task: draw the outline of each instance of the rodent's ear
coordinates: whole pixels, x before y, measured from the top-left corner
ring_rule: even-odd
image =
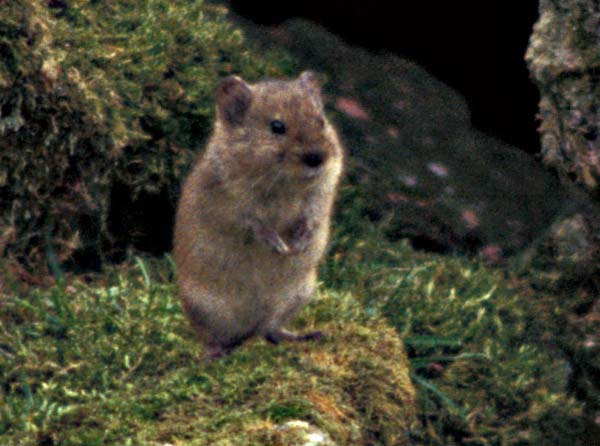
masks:
[[[298,78],[298,82],[302,89],[306,91],[313,99],[318,106],[322,108],[321,90],[321,86],[318,80],[316,74],[312,71],[308,70],[302,72]]]
[[[245,116],[249,109],[251,104],[253,95],[251,90],[244,80],[236,76],[229,76],[221,81],[218,86],[216,92],[217,111],[220,119],[231,125],[241,125]]]
[[[320,96],[321,87],[316,75],[313,71],[308,70],[302,72],[299,77],[298,80],[301,86],[312,94]]]

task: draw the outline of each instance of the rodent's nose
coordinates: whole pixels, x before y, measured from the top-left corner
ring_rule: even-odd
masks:
[[[304,164],[309,167],[314,168],[318,167],[324,162],[325,158],[325,153],[316,151],[314,152],[309,152],[302,155],[301,159]]]

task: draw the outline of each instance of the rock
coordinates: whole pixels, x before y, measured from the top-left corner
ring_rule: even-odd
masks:
[[[246,23],[248,33],[271,48],[276,40],[298,59],[298,68],[311,68],[324,74],[328,110],[333,114],[351,156],[348,172],[349,181],[365,193],[365,213],[374,220],[390,217],[389,238],[411,238],[415,247],[477,255],[483,249],[483,255],[495,263],[525,247],[544,230],[563,204],[563,192],[557,180],[529,155],[472,128],[467,104],[461,96],[412,62],[390,55],[375,55],[348,45],[322,28],[301,20],[294,20],[274,29],[262,30]]]
[[[600,270],[600,148],[600,82],[597,75],[600,59],[600,13],[596,0],[541,0],[539,8],[540,14],[531,36],[526,58],[533,79],[540,90],[541,98],[539,105],[541,124],[539,128],[542,146],[542,159],[544,164],[558,175],[562,183],[572,190],[568,206],[554,221],[544,239],[537,247],[537,263],[543,265],[553,284],[577,282],[582,283],[594,278]]]
[[[586,222],[583,214],[575,214],[575,215],[557,222],[551,227],[550,232],[551,243],[555,248],[555,258],[560,269],[574,269],[580,271],[584,276],[593,266],[594,254],[594,243],[593,234],[590,233],[589,226]]]
[[[284,444],[287,446],[337,446],[330,438],[328,434],[309,424],[308,422],[300,420],[292,420],[280,425],[276,426],[275,429],[277,433],[275,437],[277,444]],[[280,439],[276,437],[280,435]]]
[[[528,265],[538,286],[549,288],[558,296],[549,314],[561,318],[556,338],[561,350],[572,366],[569,389],[580,400],[586,403],[586,417],[592,421],[600,407],[600,386],[598,379],[600,368],[600,358],[594,339],[598,329],[598,319],[600,275],[600,82],[598,75],[600,64],[600,11],[597,0],[540,0],[538,21],[531,36],[526,58],[532,77],[540,91],[539,113],[543,163],[558,175],[563,184],[576,190],[570,212],[561,214],[554,222],[537,247],[532,248],[533,255]]]
[[[542,154],[544,163],[558,174],[563,181],[568,183],[575,182],[596,197],[600,199],[600,109],[599,99],[600,90],[597,72],[600,62],[600,13],[596,0],[541,0],[540,5],[540,17],[534,28],[526,57],[532,77],[540,89],[541,97],[540,106]]]

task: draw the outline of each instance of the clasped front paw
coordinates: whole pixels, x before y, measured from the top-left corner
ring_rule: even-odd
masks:
[[[306,251],[312,240],[313,236],[313,230],[309,226],[307,222],[306,218],[300,218],[295,224],[292,230],[291,238],[289,242],[289,247],[292,252],[302,252]]]

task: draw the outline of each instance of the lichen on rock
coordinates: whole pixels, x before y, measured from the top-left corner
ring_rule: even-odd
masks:
[[[600,177],[600,111],[597,106],[600,93],[600,82],[597,73],[600,68],[600,15],[597,2],[590,0],[567,1],[543,0],[540,4],[540,17],[534,28],[526,56],[530,71],[541,92],[540,106],[542,153],[544,163],[559,174],[563,180],[569,183],[574,181],[595,196],[599,197]]]
[[[546,234],[530,250],[530,261],[526,263],[528,272],[538,287],[551,289],[565,299],[556,299],[552,313],[561,315],[561,322],[555,335],[562,351],[571,363],[572,373],[569,386],[577,397],[586,403],[587,410],[586,417],[597,426],[600,389],[596,378],[600,367],[597,352],[598,290],[600,274],[600,75],[600,7],[597,0],[540,0],[540,16],[531,36],[526,58],[533,79],[539,88],[541,96],[539,112],[543,162],[572,190],[571,204],[553,222]]]

